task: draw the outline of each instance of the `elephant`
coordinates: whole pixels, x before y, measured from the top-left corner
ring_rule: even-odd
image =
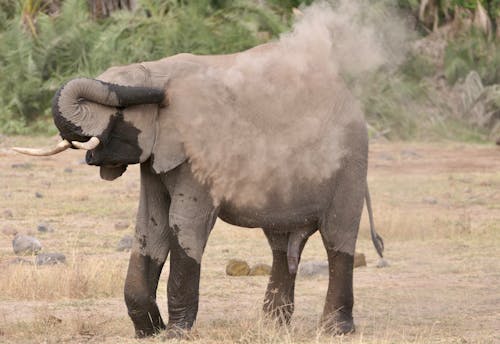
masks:
[[[199,299],[200,263],[207,240],[217,218],[237,226],[263,229],[272,251],[272,267],[263,307],[264,312],[284,325],[289,324],[294,308],[294,285],[302,251],[309,237],[318,230],[326,250],[329,266],[329,279],[321,326],[333,334],[345,334],[355,331],[353,316],[353,258],[362,211],[366,199],[373,243],[382,258],[383,241],[375,231],[367,183],[368,153],[368,136],[365,120],[360,106],[337,71],[310,63],[299,64],[297,56],[286,60],[278,43],[268,43],[239,53],[224,55],[198,55],[183,53],[159,60],[112,67],[95,78],[75,78],[62,85],[53,98],[52,113],[62,140],[57,146],[46,148],[13,148],[19,152],[32,155],[53,155],[70,148],[86,150],[86,164],[100,166],[100,177],[112,181],[124,173],[128,165],[140,164],[140,195],[135,236],[124,288],[125,300],[137,337],[146,337],[167,329],[167,335],[177,336],[191,329],[196,319]],[[167,288],[168,300],[168,323],[164,323],[156,302],[156,291],[161,271],[170,253],[170,271]]]

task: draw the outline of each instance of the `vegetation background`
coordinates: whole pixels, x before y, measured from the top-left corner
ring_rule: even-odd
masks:
[[[294,8],[310,4],[312,0],[42,0],[0,0],[0,133],[9,134],[56,133],[50,117],[51,99],[55,91],[64,81],[76,76],[95,76],[110,66],[160,58],[182,52],[204,54],[227,53],[240,51],[273,39],[292,26]],[[407,59],[398,68],[378,71],[369,77],[361,92],[372,134],[393,139],[410,139],[431,140],[442,139],[482,141],[500,138],[500,99],[494,86],[500,82],[500,29],[500,0],[377,0],[369,2],[395,9],[398,16],[404,17],[417,34]],[[476,71],[468,82],[466,81],[471,71]]]
[[[224,268],[229,259],[240,258],[253,263],[271,263],[271,253],[262,230],[237,229],[218,220],[203,258],[198,321],[189,343],[357,343],[391,344],[396,343],[500,343],[499,311],[500,261],[500,168],[499,149],[490,143],[500,138],[500,74],[499,1],[421,0],[357,0],[380,6],[380,10],[405,19],[414,33],[407,58],[399,65],[373,72],[358,91],[363,101],[372,137],[382,138],[370,144],[369,176],[376,226],[386,243],[385,255],[391,267],[376,269],[377,258],[369,237],[369,222],[365,212],[356,251],[366,253],[367,266],[354,271],[356,335],[333,338],[317,328],[328,283],[328,276],[297,276],[295,317],[290,327],[276,327],[261,317],[261,303],[268,278],[264,276],[226,277]],[[50,114],[51,98],[62,82],[75,76],[95,76],[112,65],[155,59],[180,52],[225,53],[242,50],[275,38],[290,28],[294,18],[293,9],[311,2],[295,0],[67,0],[0,0],[0,343],[165,343],[164,334],[141,342],[135,338],[123,299],[123,288],[129,253],[116,250],[118,241],[133,234],[139,188],[139,165],[130,166],[126,174],[112,183],[102,182],[95,168],[82,163],[83,151],[69,150],[57,156],[33,159],[9,150],[13,146],[45,146],[58,141]],[[32,264],[36,258],[14,256],[11,239],[17,234],[35,235],[43,245],[43,253],[60,252],[67,257],[67,263],[44,267]],[[327,260],[319,234],[307,241],[302,262]],[[167,315],[166,284],[167,267],[159,283],[158,302],[163,315]],[[41,223],[52,230],[39,231]]]

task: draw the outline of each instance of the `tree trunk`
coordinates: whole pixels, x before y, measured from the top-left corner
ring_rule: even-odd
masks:
[[[136,6],[136,0],[88,0],[90,10],[93,18],[98,19],[109,17],[113,11],[122,10],[134,10]]]

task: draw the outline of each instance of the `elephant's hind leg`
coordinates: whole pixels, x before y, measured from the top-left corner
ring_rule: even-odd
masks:
[[[136,227],[135,242],[131,254],[124,292],[129,315],[133,321],[137,338],[153,335],[165,327],[156,302],[156,290],[161,272],[169,251],[169,239],[171,232],[168,226],[168,211],[170,204],[170,199],[166,190],[157,176],[151,173],[148,166],[141,165],[141,194]]]
[[[364,202],[366,173],[365,165],[361,163],[352,168],[347,168],[339,173],[331,206],[322,223],[320,230],[327,253],[329,265],[329,283],[322,320],[322,324],[326,330],[334,334],[342,334],[354,332],[355,328],[352,315],[353,303],[353,270],[354,254],[359,225]]]
[[[264,229],[264,232],[272,249],[273,259],[271,274],[265,295],[263,309],[265,313],[274,318],[281,324],[289,324],[292,315],[294,310],[294,293],[296,273],[289,273],[289,261],[287,253],[290,233],[284,232],[280,232]],[[299,262],[301,253],[309,236],[305,236],[300,244],[298,252],[297,263]]]

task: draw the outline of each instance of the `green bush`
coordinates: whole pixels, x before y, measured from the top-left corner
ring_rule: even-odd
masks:
[[[449,83],[452,84],[465,77],[469,72],[473,70],[477,71],[485,85],[500,83],[500,49],[497,43],[487,38],[481,33],[472,31],[463,34],[454,40],[449,42],[445,52],[444,63],[444,69],[445,75]]]
[[[31,21],[35,26],[26,28],[21,19],[21,11],[19,7],[5,16],[4,29],[0,31],[0,108],[0,132],[11,133],[22,133],[36,129],[44,130],[44,124],[50,116],[51,97],[63,81],[76,76],[96,76],[112,65],[157,59],[182,52],[191,52],[201,54],[229,53],[244,50],[277,36],[287,28],[287,24],[271,10],[245,1],[224,1],[206,0],[190,1],[168,0],[142,0],[135,12],[116,12],[109,18],[98,21],[90,20],[86,0],[65,0],[59,15],[52,17],[41,12],[32,13]],[[7,0],[1,0],[1,9],[8,5]]]

